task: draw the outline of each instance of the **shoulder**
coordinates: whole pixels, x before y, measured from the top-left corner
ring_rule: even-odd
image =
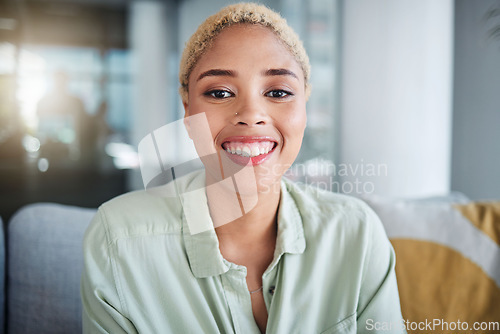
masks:
[[[308,217],[313,216],[328,217],[349,218],[350,221],[355,220],[364,221],[376,218],[378,220],[377,216],[369,206],[365,202],[358,198],[351,196],[324,190],[314,186],[297,183],[287,180],[284,181],[286,189],[294,200],[302,216]]]
[[[363,201],[355,197],[331,192],[313,186],[295,183],[287,180],[285,182],[287,191],[293,199],[301,216],[305,234],[308,242],[319,243],[323,242],[328,243],[339,242],[361,248],[370,247],[374,241],[384,243],[388,242],[384,228],[379,218],[373,210]]]
[[[193,181],[200,177],[199,173],[197,172],[185,176],[163,186],[150,189],[130,192],[117,197],[101,205],[91,224],[91,229],[98,229],[105,233],[108,237],[108,242],[121,238],[158,234],[173,233],[180,233],[182,226],[182,205],[178,195],[178,192],[189,188]]]

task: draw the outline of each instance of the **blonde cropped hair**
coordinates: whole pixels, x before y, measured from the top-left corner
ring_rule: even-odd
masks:
[[[180,65],[179,80],[181,85],[179,90],[183,103],[187,103],[188,99],[188,89],[189,77],[192,71],[201,57],[210,47],[214,40],[223,29],[236,24],[258,24],[270,28],[289,50],[303,70],[305,84],[306,100],[309,96],[310,92],[310,85],[309,81],[310,73],[310,65],[308,56],[299,37],[279,14],[264,6],[254,3],[240,3],[227,6],[223,8],[217,13],[209,17],[200,25],[195,33],[191,36],[186,45],[181,58]]]

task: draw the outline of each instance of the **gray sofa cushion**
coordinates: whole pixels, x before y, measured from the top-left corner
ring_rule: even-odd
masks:
[[[5,241],[4,236],[3,221],[0,216],[0,334],[3,334],[5,331],[5,310],[4,306],[5,302]]]
[[[48,333],[54,334],[61,333],[81,333],[81,301],[79,292],[81,271],[83,266],[82,251],[83,235],[96,210],[46,203],[27,205],[18,211],[9,222],[7,232],[8,247],[7,254],[7,332],[12,334],[35,333],[39,334]]]

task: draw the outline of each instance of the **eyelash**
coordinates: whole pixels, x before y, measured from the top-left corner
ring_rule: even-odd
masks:
[[[234,94],[227,90],[217,89],[215,90],[211,90],[204,93],[205,96],[210,97],[216,99],[223,99],[231,97],[235,96],[234,95]],[[280,99],[284,99],[288,97],[295,95],[289,91],[288,91],[281,89],[275,89],[265,93],[264,95],[271,98]],[[227,96],[222,97],[220,96],[218,97],[215,95],[220,93],[226,93],[229,95]],[[281,96],[271,96],[272,93],[279,93],[283,95]]]
[[[227,90],[217,89],[213,90],[211,90],[204,93],[205,96],[210,97],[216,99],[222,99],[234,96],[234,94]],[[218,93],[225,93],[229,94],[229,96],[223,97],[218,97],[214,95]]]
[[[293,93],[290,93],[292,92],[281,89],[276,89],[265,93],[265,97],[266,96],[273,98],[280,99],[284,99],[288,97],[293,96]],[[279,92],[280,93],[285,95],[279,96],[270,96],[269,94],[273,93],[273,92],[275,93]]]

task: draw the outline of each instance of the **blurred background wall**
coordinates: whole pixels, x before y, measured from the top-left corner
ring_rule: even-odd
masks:
[[[453,137],[451,175],[451,188],[461,191],[473,198],[499,198],[500,186],[500,31],[500,2],[495,0],[475,1],[460,0],[456,2],[455,19],[454,86],[453,103]],[[485,19],[485,12],[491,15],[491,19]]]
[[[450,190],[450,161],[451,153],[452,103],[453,30],[454,4],[452,0],[387,0],[381,1],[357,0],[344,2],[343,25],[341,97],[342,101],[340,131],[340,160],[355,164],[362,159],[367,163],[387,165],[387,173],[374,176],[372,181],[378,193],[396,196],[423,196],[431,194],[445,193]],[[344,178],[344,182],[355,180],[359,176],[351,174]]]
[[[288,176],[298,181],[349,194],[374,193],[379,195],[414,197],[460,191],[473,199],[500,198],[500,75],[500,40],[492,35],[500,20],[494,9],[500,8],[500,0],[269,0],[261,2],[280,12],[303,39],[311,60],[313,93],[308,105],[308,128],[297,164],[289,170]],[[92,207],[126,191],[144,188],[138,169],[137,144],[150,132],[182,117],[183,111],[177,92],[178,63],[184,43],[203,19],[231,1],[215,0],[128,1],[123,0],[0,0],[0,214],[5,220],[23,204],[46,201]]]

